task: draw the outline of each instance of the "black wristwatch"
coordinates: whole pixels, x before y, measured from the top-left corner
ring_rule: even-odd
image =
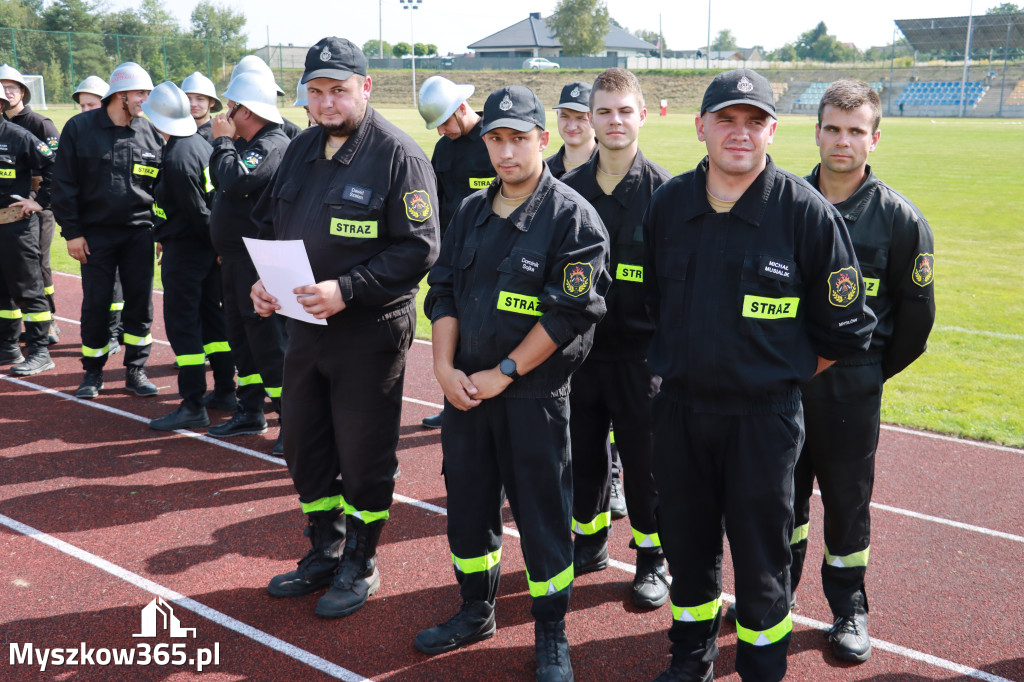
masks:
[[[502,374],[514,381],[520,378],[520,375],[517,371],[517,366],[515,361],[510,358],[506,357],[499,364],[499,368]]]

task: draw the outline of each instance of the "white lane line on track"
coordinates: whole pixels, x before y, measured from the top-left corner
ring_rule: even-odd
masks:
[[[984,336],[994,338],[1018,341],[1024,341],[1024,335],[984,330],[980,330],[955,326],[937,325],[932,328],[937,331],[949,332],[973,335]]]
[[[332,677],[350,682],[362,681],[366,678],[227,615],[208,606],[110,562],[98,556],[1,514],[0,523],[10,529],[124,581],[134,586],[194,613],[218,625],[287,656]]]
[[[361,680],[365,679],[354,673],[239,621],[82,550],[0,514],[0,523],[104,570],[133,584],[140,586],[140,581],[164,592],[153,592],[202,616],[329,674],[334,674],[318,666],[319,661],[346,676],[333,675],[346,680]],[[1013,682],[1004,678],[922,652],[872,637],[872,647],[985,682]],[[146,418],[95,402],[81,400],[54,390],[19,379],[0,375],[1,379],[57,397],[126,417],[133,420],[148,423]],[[259,452],[183,430],[174,433],[197,438],[205,442],[280,465],[282,461]],[[395,493],[394,500],[437,514],[447,515],[446,508]],[[824,631],[830,628],[831,624],[794,614],[792,618],[796,623]],[[635,565],[613,559],[609,565],[631,574],[635,572]],[[517,538],[521,537],[516,529],[505,526],[502,533]],[[723,599],[730,603],[735,601],[735,596],[723,592]],[[907,515],[925,519],[933,518],[911,513]],[[962,524],[958,524],[968,529],[977,528]]]
[[[980,441],[968,440],[951,436],[886,424],[882,424],[881,429],[913,436],[918,436],[972,447],[976,447],[1020,455],[1024,455],[1024,449],[984,442]]]

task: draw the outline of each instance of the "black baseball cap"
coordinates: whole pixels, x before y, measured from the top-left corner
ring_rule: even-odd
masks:
[[[346,39],[335,37],[324,37],[307,51],[301,83],[305,84],[309,81],[316,78],[328,78],[343,81],[355,74],[367,76],[367,60],[362,50]]]
[[[701,107],[701,116],[706,112],[715,112],[730,106],[744,104],[758,107],[774,118],[777,118],[774,102],[774,93],[768,80],[753,70],[745,69],[735,69],[717,75],[705,91]]]
[[[579,81],[567,84],[562,88],[558,105],[552,108],[557,109],[563,108],[581,112],[588,112],[590,109],[590,97],[592,88],[591,84]]]
[[[500,88],[489,95],[484,105],[482,135],[496,128],[509,128],[526,133],[536,127],[545,128],[546,116],[542,103],[533,91],[525,86],[513,85]]]

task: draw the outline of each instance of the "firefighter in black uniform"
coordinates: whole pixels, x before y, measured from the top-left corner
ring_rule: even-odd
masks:
[[[799,584],[806,552],[813,481],[817,478],[824,508],[825,555],[821,567],[823,588],[836,621],[829,635],[833,650],[840,659],[863,662],[871,655],[867,623],[868,604],[864,582],[870,546],[870,504],[879,431],[883,383],[907,367],[924,352],[935,315],[933,284],[934,251],[931,227],[916,207],[874,175],[866,160],[880,138],[881,103],[877,94],[863,81],[840,80],[829,86],[820,102],[816,135],[822,161],[807,178],[842,214],[850,233],[864,276],[867,301],[878,320],[868,351],[840,361],[802,389],[807,438],[796,467],[795,526],[793,537],[792,590]]]
[[[242,238],[257,236],[259,230],[251,211],[268,186],[289,143],[281,128],[281,117],[277,109],[276,85],[264,75],[244,72],[233,77],[224,96],[228,100],[229,110],[213,119],[214,146],[209,166],[215,192],[210,222],[212,242],[222,262],[223,296],[228,338],[238,373],[237,408],[230,421],[209,428],[208,435],[224,438],[247,434],[260,434],[268,430],[263,408],[266,394],[274,410],[281,415],[283,362],[286,339],[283,319],[276,316],[265,319],[257,315],[249,298],[249,290],[258,277]],[[210,398],[218,404],[231,404],[230,396],[215,391]],[[283,442],[280,434],[271,453],[282,455]]]
[[[578,81],[565,85],[561,90],[559,103],[553,108],[558,111],[557,120],[557,129],[564,142],[557,153],[544,160],[554,178],[560,178],[568,172],[586,163],[593,155],[597,147],[594,131],[589,117],[590,105],[591,84]]]
[[[59,133],[52,120],[32,110],[29,104],[31,100],[31,92],[20,72],[6,64],[0,66],[0,82],[10,105],[4,112],[4,116],[12,122],[24,128],[37,138],[47,144],[53,152],[58,152]],[[37,213],[39,234],[40,265],[43,279],[44,291],[52,314],[56,312],[54,301],[54,289],[50,259],[50,250],[55,229],[55,223],[52,211],[46,208]],[[51,320],[48,332],[50,345],[59,343],[59,328],[55,320]],[[35,190],[27,196],[33,198]]]
[[[429,129],[436,129],[441,137],[435,145],[431,161],[436,176],[442,238],[455,212],[463,200],[476,191],[489,187],[495,178],[494,169],[481,135],[482,117],[467,104],[475,89],[472,85],[458,85],[441,76],[432,76],[424,82],[419,94],[419,111]],[[441,413],[422,419],[422,426],[429,428],[439,428],[441,424]]]
[[[347,40],[328,36],[308,50],[302,80],[307,86],[309,107],[319,124],[293,140],[274,180],[253,212],[264,237],[304,240],[316,283],[276,295],[297,296],[305,311],[328,322],[326,326],[288,319],[289,340],[285,375],[287,384],[285,456],[303,511],[307,514],[312,548],[295,570],[272,578],[267,590],[276,597],[295,597],[331,585],[316,605],[316,614],[333,619],[355,613],[380,586],[375,552],[392,503],[406,359],[415,331],[417,286],[438,253],[435,177],[419,145],[367,105],[372,85],[363,51]],[[278,301],[257,282],[252,288],[253,301],[261,315],[272,315]]]
[[[49,202],[54,155],[50,147],[22,127],[2,118],[0,122],[0,206],[5,206],[0,211],[0,365],[14,365],[11,372],[16,376],[29,376],[54,368],[47,347],[52,314],[44,292],[42,271],[40,267],[38,214]],[[25,323],[25,357],[21,353],[18,342],[23,317]],[[0,93],[0,106],[5,110],[9,103],[6,94]],[[33,177],[42,178],[38,190],[32,193]]]
[[[585,164],[560,179],[578,192],[596,208],[610,234],[612,284],[606,299],[608,313],[595,330],[594,346],[586,361],[573,376],[570,423],[573,451],[573,502],[574,562],[576,575],[604,569],[609,564],[608,537],[611,526],[611,462],[606,441],[610,424],[614,424],[617,445],[625,471],[625,492],[633,538],[630,543],[637,551],[637,567],[632,589],[634,604],[642,608],[658,608],[668,600],[667,568],[657,531],[655,513],[656,489],[651,470],[651,402],[660,381],[647,368],[646,356],[654,326],[643,305],[642,218],[653,192],[672,176],[666,170],[645,158],[638,146],[639,132],[647,117],[640,83],[631,72],[618,68],[605,71],[596,78],[591,95],[591,120],[598,142],[598,152]]]
[[[720,624],[722,534],[727,532],[733,559],[738,614],[736,668],[742,679],[782,680],[790,635],[789,542],[793,528],[793,471],[804,435],[799,386],[834,361],[867,349],[875,320],[865,303],[862,280],[851,241],[839,214],[801,179],[776,167],[766,152],[777,126],[772,89],[767,80],[751,70],[737,69],[716,76],[706,91],[696,125],[698,139],[705,142],[709,154],[695,170],[673,178],[656,191],[644,218],[644,294],[656,324],[648,359],[651,371],[663,379],[653,406],[653,469],[659,490],[658,515],[660,537],[672,574],[672,665],[658,680],[711,680]]]
[[[154,189],[155,238],[160,246],[164,295],[164,319],[168,337],[179,367],[178,388],[182,401],[178,409],[164,417],[152,420],[149,427],[159,430],[173,430],[209,425],[209,419],[203,401],[206,386],[205,361],[209,359],[215,381],[215,394],[230,395],[234,392],[234,364],[227,341],[221,301],[222,282],[216,254],[210,242],[209,221],[212,190],[208,166],[212,148],[198,133],[187,96],[170,81],[156,86],[142,108],[166,140],[161,171]]]
[[[83,298],[81,319],[82,361],[86,374],[75,395],[80,398],[94,399],[103,387],[102,371],[111,345],[108,319],[116,270],[120,272],[125,304],[122,315],[124,330],[126,388],[141,396],[154,396],[158,391],[145,375],[144,365],[150,353],[154,259],[152,230],[152,186],[159,172],[163,140],[154,127],[142,117],[141,107],[153,85],[148,73],[133,61],[119,65],[112,74],[102,108],[71,117],[62,131],[54,175],[53,212],[67,242],[69,254],[81,263]]]
[[[214,84],[210,79],[197,71],[183,80],[181,88],[188,96],[191,116],[195,120],[200,136],[212,145],[214,141],[212,130],[212,114],[220,112],[223,108],[223,104],[217,96]]]
[[[564,620],[574,578],[571,535],[572,477],[569,435],[569,379],[591,348],[594,326],[605,313],[603,296],[609,285],[607,232],[595,210],[574,191],[553,178],[541,158],[548,141],[543,105],[530,89],[511,85],[491,93],[484,106],[483,134],[499,181],[462,203],[446,235],[438,262],[431,270],[425,308],[432,321],[435,374],[445,393],[442,442],[448,505],[448,538],[463,604],[454,618],[419,633],[414,645],[427,654],[437,654],[495,634],[494,608],[501,566],[503,490],[520,532],[535,625],[535,648],[538,680],[573,680]]]

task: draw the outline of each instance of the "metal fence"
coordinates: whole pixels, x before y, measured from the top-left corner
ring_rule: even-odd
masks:
[[[149,72],[155,82],[166,80],[178,82],[197,70],[217,81],[223,81],[235,62],[247,52],[244,44],[226,44],[219,41],[153,36],[48,31],[0,27],[0,61],[9,64],[25,74],[37,74],[43,77],[48,101],[66,103],[79,82],[90,75],[98,75],[106,81],[116,65],[126,61],[136,61]]]

